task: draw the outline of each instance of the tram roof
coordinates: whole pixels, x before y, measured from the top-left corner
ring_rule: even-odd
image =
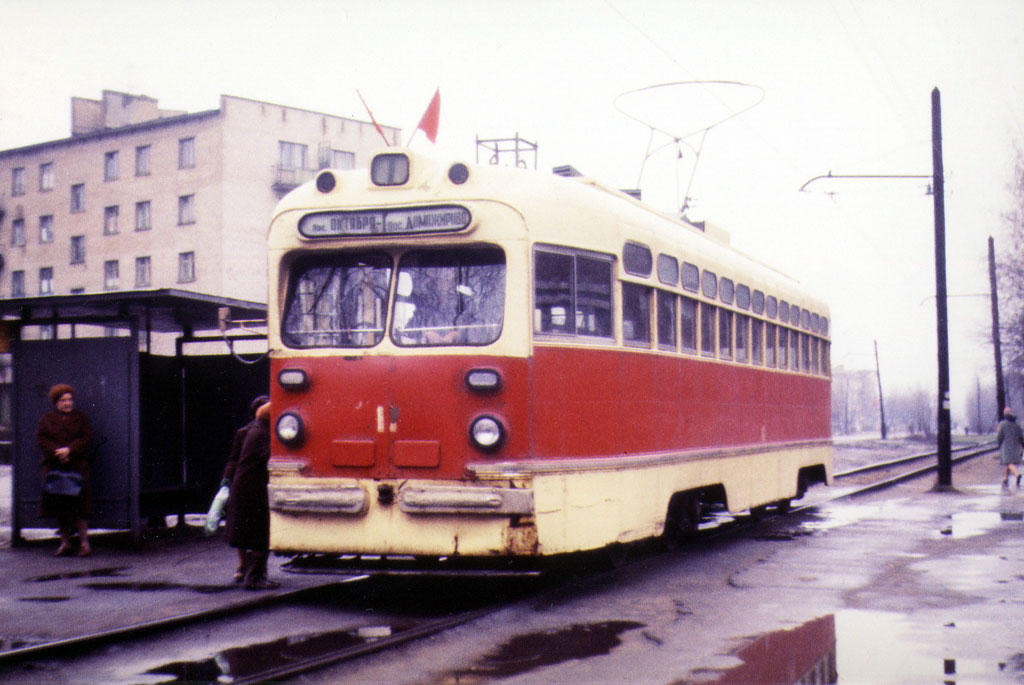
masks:
[[[331,170],[338,180],[338,190],[351,190],[353,195],[346,197],[346,204],[369,206],[404,206],[428,203],[438,199],[452,202],[487,199],[504,201],[527,218],[532,236],[539,241],[561,243],[564,236],[565,211],[552,212],[552,200],[558,201],[559,209],[575,211],[574,223],[588,226],[587,233],[575,237],[592,243],[590,249],[620,251],[622,246],[615,244],[625,239],[647,244],[655,254],[663,252],[717,271],[720,276],[752,280],[751,286],[771,288],[777,296],[801,301],[825,314],[828,306],[785,272],[731,246],[728,232],[712,224],[701,227],[643,203],[625,192],[604,185],[587,176],[563,176],[515,168],[464,163],[470,170],[468,183],[456,184],[449,181],[447,173],[459,160],[447,161],[423,155],[404,148],[385,148],[374,154],[406,154],[410,160],[410,179],[398,186],[374,187],[367,168],[343,171]],[[326,196],[317,190],[316,181],[309,181],[282,198],[274,212],[275,217],[289,210],[321,210]]]
[[[0,318],[24,325],[36,325],[138,320],[140,326],[158,332],[184,332],[188,330],[212,330],[218,327],[219,308],[229,307],[234,320],[266,318],[267,304],[173,289],[155,289],[153,290],[107,292],[13,298],[0,300]]]

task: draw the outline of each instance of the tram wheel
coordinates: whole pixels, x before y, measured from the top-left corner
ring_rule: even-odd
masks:
[[[671,550],[677,549],[698,531],[702,507],[699,493],[677,493],[670,499],[662,539],[664,546]]]

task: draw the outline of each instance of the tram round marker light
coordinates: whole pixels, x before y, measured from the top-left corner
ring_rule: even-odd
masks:
[[[455,163],[448,169],[448,178],[452,183],[461,185],[467,181],[469,176],[469,169],[464,163]]]
[[[305,390],[309,385],[309,379],[305,371],[301,369],[282,369],[278,375],[278,382],[285,390],[294,391],[298,391]]]
[[[329,171],[324,171],[317,176],[316,181],[316,186],[319,191],[323,193],[330,193],[336,186],[336,180],[334,175]]]
[[[482,416],[473,421],[470,430],[470,435],[473,442],[479,449],[487,451],[493,451],[498,449],[504,441],[505,435],[504,428],[498,420],[490,416]]]
[[[278,437],[281,442],[289,446],[297,446],[304,440],[304,429],[302,420],[298,415],[289,412],[281,415],[278,419],[276,425],[276,432]]]
[[[465,379],[468,388],[474,391],[481,392],[493,392],[499,390],[501,386],[501,377],[498,371],[494,369],[484,368],[471,369],[466,375]]]

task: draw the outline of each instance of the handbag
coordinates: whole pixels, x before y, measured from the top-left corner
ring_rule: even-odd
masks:
[[[54,469],[48,472],[44,479],[42,488],[44,493],[52,495],[76,497],[82,492],[83,480],[82,475],[77,472]]]

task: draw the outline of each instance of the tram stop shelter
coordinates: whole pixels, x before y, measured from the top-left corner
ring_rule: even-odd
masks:
[[[163,526],[167,515],[178,515],[178,525],[184,525],[186,513],[205,512],[218,487],[234,431],[246,423],[252,398],[268,391],[269,364],[265,354],[235,354],[235,342],[265,340],[265,333],[238,331],[225,321],[266,322],[265,304],[168,289],[156,290],[0,299],[0,345],[12,354],[12,544],[23,544],[22,530],[54,527],[55,521],[38,517],[40,456],[34,435],[40,417],[52,407],[47,390],[56,383],[70,383],[75,389],[75,406],[86,413],[92,425],[94,457],[91,466],[93,505],[90,528],[128,531],[137,543],[147,526]]]

